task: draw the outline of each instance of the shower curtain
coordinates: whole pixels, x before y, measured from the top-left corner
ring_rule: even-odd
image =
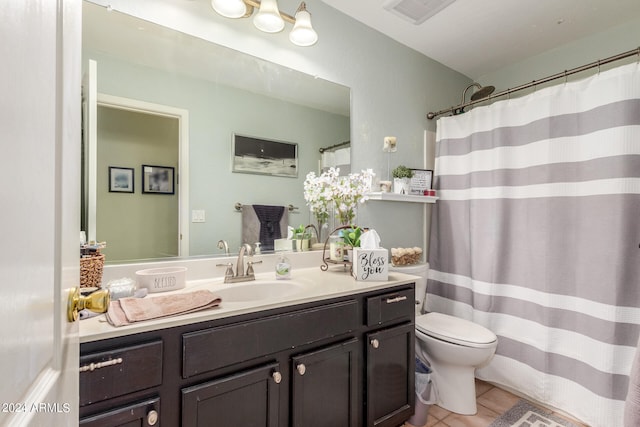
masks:
[[[478,377],[516,391],[536,401],[562,410],[594,427],[620,427],[630,371],[640,328],[640,64],[630,64],[603,72],[586,79],[543,89],[521,98],[506,100],[438,121],[434,185],[440,197],[433,209],[429,256],[430,268],[426,310],[451,314],[477,322],[495,332],[499,341],[496,354],[489,365],[477,371]]]

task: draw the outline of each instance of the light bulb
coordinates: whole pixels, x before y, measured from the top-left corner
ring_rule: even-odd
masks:
[[[277,2],[276,0],[262,0],[260,6],[258,13],[255,16],[253,20],[254,25],[260,30],[269,33],[275,33],[283,30],[285,23],[279,12]]]
[[[247,10],[246,4],[241,0],[211,0],[211,5],[214,10],[219,14],[225,17],[230,18],[238,18],[242,17],[246,14]]]
[[[295,15],[295,24],[289,36],[289,38],[292,43],[303,47],[310,46],[316,43],[318,39],[318,35],[313,28],[311,22],[311,15],[306,9],[306,3],[302,2]]]

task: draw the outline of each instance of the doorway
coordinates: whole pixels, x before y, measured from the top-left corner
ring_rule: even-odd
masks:
[[[87,169],[89,180],[87,218],[90,240],[105,241],[108,247],[103,251],[110,262],[163,258],[188,255],[188,184],[188,112],[181,109],[98,93],[95,120],[95,138],[89,138]],[[150,177],[158,170],[169,173],[166,184],[160,192],[149,187]],[[116,172],[126,182],[116,182]]]

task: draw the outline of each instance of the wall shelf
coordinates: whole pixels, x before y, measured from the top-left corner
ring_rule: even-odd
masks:
[[[424,203],[435,203],[438,198],[437,196],[430,196],[412,195],[400,194],[389,192],[372,192],[367,194],[368,200],[391,201],[403,202]]]

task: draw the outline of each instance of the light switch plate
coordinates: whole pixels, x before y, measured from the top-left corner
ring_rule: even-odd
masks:
[[[192,222],[195,223],[204,223],[205,221],[205,211],[203,210],[192,210]]]

